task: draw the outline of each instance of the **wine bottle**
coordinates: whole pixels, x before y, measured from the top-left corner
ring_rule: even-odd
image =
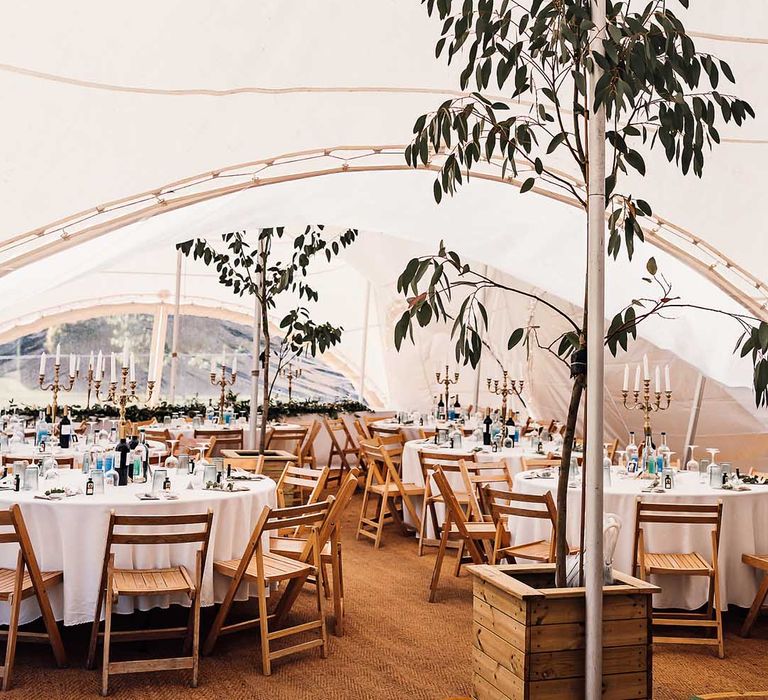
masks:
[[[490,415],[490,408],[488,408],[483,422],[484,426],[483,439],[483,445],[488,446],[491,444],[491,429],[492,421]]]
[[[119,486],[126,486],[128,483],[128,455],[130,451],[125,436],[121,437],[114,451],[119,455],[119,460],[117,469]]]
[[[438,404],[437,409],[437,420],[445,420],[445,404],[443,400],[443,396],[440,395]]]
[[[59,426],[59,446],[63,449],[68,449],[70,446],[72,431],[72,427],[71,422],[68,416],[68,410],[65,406]]]

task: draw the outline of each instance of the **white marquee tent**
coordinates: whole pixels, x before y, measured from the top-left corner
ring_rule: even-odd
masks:
[[[440,239],[489,271],[577,308],[583,298],[584,214],[563,198],[541,189],[522,195],[490,165],[454,198],[437,206],[431,196],[433,172],[408,170],[401,155],[416,117],[457,92],[456,71],[433,59],[440,24],[415,0],[230,3],[138,1],[118,8],[91,0],[74,4],[30,3],[6,7],[0,30],[0,89],[3,93],[0,208],[0,342],[69,319],[138,310],[165,315],[175,302],[176,241],[238,229],[313,223],[360,229],[361,239],[332,265],[315,271],[323,308],[319,315],[346,327],[343,345],[328,358],[361,386],[373,406],[426,407],[436,390],[433,372],[448,356],[447,330],[433,329],[400,355],[393,350],[392,325],[403,309],[394,282],[410,256],[435,251]],[[723,142],[708,158],[703,179],[684,178],[666,166],[658,154],[649,156],[649,176],[630,185],[654,206],[655,218],[634,261],[607,265],[606,296],[610,316],[646,290],[641,278],[647,257],[654,255],[682,301],[766,318],[768,241],[764,241],[759,195],[768,145],[768,106],[762,69],[768,52],[768,7],[760,0],[733,3],[693,0],[690,12],[679,11],[700,45],[727,60],[737,76],[736,92],[754,106],[758,118],[741,129],[723,128]],[[706,378],[705,399],[698,425],[698,444],[716,443],[730,459],[758,459],[767,416],[753,408],[750,366],[731,354],[739,330],[729,318],[687,309],[674,320],[653,320],[641,326],[641,342],[607,366],[606,436],[622,435],[638,422],[618,405],[622,366],[648,352],[652,363],[671,363],[674,381],[674,408],[655,424],[670,431],[674,449],[682,450],[700,374]],[[247,322],[253,313],[245,301],[231,297],[201,265],[184,262],[180,305],[184,314],[206,314]],[[528,359],[526,401],[537,416],[563,416],[567,397],[565,369],[541,352]],[[556,321],[540,309],[507,294],[488,298],[494,321],[490,344],[500,351],[509,330],[530,319],[553,329]],[[498,375],[488,358],[477,373],[463,368],[460,390],[467,400],[486,404],[485,377]]]

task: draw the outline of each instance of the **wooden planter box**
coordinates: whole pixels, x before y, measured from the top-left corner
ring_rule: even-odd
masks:
[[[584,698],[585,634],[585,588],[554,588],[554,564],[531,565],[476,565],[467,567],[474,577],[473,632],[473,699],[478,700],[547,700]],[[603,622],[603,698],[607,700],[652,699],[651,596],[660,588],[615,571],[616,585],[604,587]]]

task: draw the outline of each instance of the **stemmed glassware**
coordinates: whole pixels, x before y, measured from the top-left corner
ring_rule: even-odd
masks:
[[[717,448],[706,448],[706,451],[710,453],[711,460],[710,465],[711,466],[717,465],[716,464],[716,455],[721,451]]]
[[[699,462],[695,458],[694,451],[697,446],[698,445],[690,444],[686,447],[690,450],[690,457],[686,464],[686,470],[698,472],[699,468]]]
[[[179,440],[177,439],[169,439],[168,442],[170,445],[170,453],[163,463],[168,475],[172,473],[178,473],[179,461],[175,454],[175,447]]]

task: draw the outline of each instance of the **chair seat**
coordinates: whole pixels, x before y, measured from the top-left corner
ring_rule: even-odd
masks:
[[[469,504],[469,495],[465,492],[456,491],[454,494],[459,504],[464,505]],[[440,494],[436,494],[431,496],[429,500],[431,503],[438,502],[444,502],[444,497]]]
[[[265,580],[270,581],[277,581],[295,578],[300,578],[315,573],[314,567],[281,555],[269,553],[263,555]],[[240,558],[227,561],[214,561],[214,570],[218,573],[233,579],[241,562]],[[244,580],[256,582],[258,578],[256,557],[249,562],[244,576]]]
[[[763,570],[768,571],[768,555],[764,554],[745,554],[742,555],[742,562],[750,566]]]
[[[0,600],[7,600],[13,591],[16,574],[16,570],[12,569],[0,568]],[[52,572],[41,572],[43,583],[46,588],[63,580],[63,572],[59,571]],[[22,585],[22,599],[34,594],[34,590],[30,576],[26,568],[25,569]]]
[[[284,537],[270,537],[269,545],[270,553],[279,555],[294,559],[300,555],[303,551],[307,540],[302,538]],[[327,541],[324,546],[321,553],[321,557],[330,557],[331,553],[331,542]]]
[[[166,594],[178,592],[192,593],[195,588],[193,581],[186,569],[182,566],[162,569],[115,569],[113,573],[113,581],[112,590],[114,595],[133,596],[156,594]]]
[[[503,556],[519,557],[536,561],[548,562],[551,555],[551,543],[548,539],[539,541],[507,547],[499,550],[499,554]]]
[[[398,495],[400,492],[396,484],[389,483],[391,484],[371,484],[368,488],[369,491],[378,495],[382,495],[386,494],[391,495]],[[413,483],[403,483],[403,491],[410,496],[421,496],[424,492],[424,487],[418,485]]]
[[[466,522],[464,526],[470,535],[478,537],[485,537],[493,539],[496,534],[496,526],[491,522]],[[451,534],[459,533],[456,523],[451,523]]]
[[[644,556],[645,560],[644,568],[648,574],[674,574],[678,573],[692,575],[698,574],[703,575],[711,575],[713,570],[709,563],[698,553],[652,553],[646,552]]]

